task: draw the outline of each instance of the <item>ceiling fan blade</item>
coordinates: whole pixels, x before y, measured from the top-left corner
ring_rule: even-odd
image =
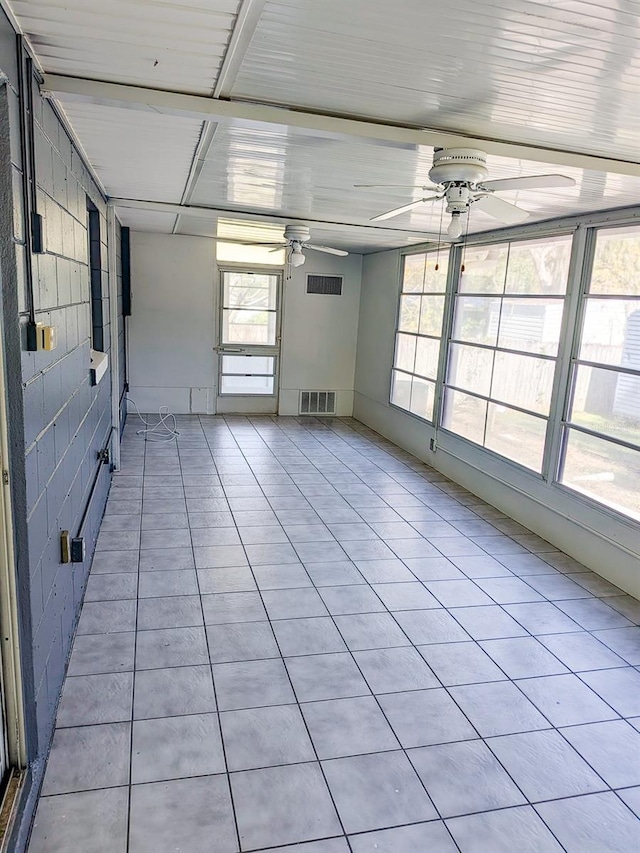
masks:
[[[474,200],[472,204],[472,209],[478,209],[506,224],[515,224],[520,223],[529,218],[530,214],[518,207],[494,195],[487,195]]]
[[[333,248],[329,247],[321,246],[307,243],[304,246],[305,249],[309,249],[338,256],[347,256],[349,253],[346,251]]]
[[[537,189],[574,186],[576,182],[573,178],[558,174],[547,174],[545,175],[527,176],[486,181],[481,184],[481,188],[495,191],[499,191],[515,189]]]
[[[423,198],[373,217],[370,221],[382,221],[394,217],[412,209],[426,202],[434,200],[439,200],[442,196],[432,196],[430,197]]]
[[[354,188],[404,188],[419,189],[425,191],[437,192],[438,187],[434,185],[409,185],[387,184],[354,184]]]

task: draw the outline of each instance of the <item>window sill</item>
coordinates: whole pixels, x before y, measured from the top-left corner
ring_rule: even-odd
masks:
[[[91,351],[90,370],[91,383],[93,386],[98,385],[101,380],[107,371],[109,361],[107,353],[96,351],[92,349]]]

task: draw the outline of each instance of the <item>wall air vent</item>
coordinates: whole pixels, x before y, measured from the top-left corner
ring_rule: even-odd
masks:
[[[300,391],[299,414],[304,415],[335,415],[336,391]]]
[[[307,277],[307,294],[333,295],[340,296],[342,293],[343,276],[334,276],[309,274]]]

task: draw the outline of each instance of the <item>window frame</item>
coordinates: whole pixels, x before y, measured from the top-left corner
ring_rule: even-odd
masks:
[[[453,247],[457,254],[451,254],[454,261],[451,266],[450,308],[446,331],[445,361],[439,389],[441,398],[437,421],[437,430],[468,446],[472,452],[481,452],[518,471],[545,483],[550,483],[551,452],[558,414],[558,390],[564,362],[563,336],[570,324],[571,296],[576,267],[580,260],[576,247],[577,226],[564,226],[558,230],[550,229],[546,222],[544,228],[523,231],[522,226],[490,234],[477,235]],[[460,290],[464,249],[468,247],[534,242],[557,237],[571,237],[571,244],[565,293],[548,295],[562,304],[562,318],[560,327],[558,348],[555,356],[527,352],[498,346],[498,337],[494,346],[459,339],[453,335],[456,301],[458,297],[466,294]],[[533,357],[555,362],[555,367],[548,415],[541,415],[513,404],[503,402],[447,383],[452,344],[475,346],[494,352],[502,352]],[[488,405],[492,403],[541,419],[545,419],[547,423],[540,472],[473,441],[443,425],[445,398],[447,388],[485,401]],[[499,299],[510,299],[515,295],[504,291],[494,294],[467,294]],[[515,294],[516,298],[526,298],[527,294]],[[533,298],[544,299],[543,294]],[[486,421],[484,436],[486,441]]]
[[[436,429],[438,424],[441,401],[441,380],[445,365],[443,354],[446,355],[446,347],[442,347],[448,329],[451,298],[452,268],[452,259],[459,247],[453,246],[448,247],[422,246],[403,251],[399,254],[398,271],[398,287],[396,297],[396,311],[393,352],[388,381],[388,406]],[[439,338],[429,335],[420,335],[420,333],[404,332],[399,329],[403,295],[412,295],[403,291],[406,257],[418,255],[435,255],[439,253],[448,265],[443,292],[421,291],[415,294],[419,296],[427,295],[443,297],[443,308],[440,333]],[[434,378],[415,373],[411,373],[395,367],[398,348],[398,338],[399,334],[409,334],[417,339],[424,338],[439,342],[438,358]],[[434,388],[433,413],[432,418],[428,419],[397,404],[392,401],[393,385],[395,371],[413,379],[414,377],[433,384]]]
[[[585,364],[600,369],[610,370],[637,376],[639,372],[629,371],[620,366],[602,364],[581,359],[580,354],[584,332],[584,326],[594,266],[598,233],[639,226],[638,216],[590,223],[582,227],[581,270],[573,292],[572,333],[565,342],[566,356],[565,380],[561,397],[557,402],[558,413],[556,451],[551,461],[550,484],[560,492],[620,522],[637,527],[639,519],[600,500],[594,496],[576,489],[569,484],[562,482],[566,460],[569,437],[572,430],[638,452],[639,447],[618,438],[571,423],[570,418],[574,400],[579,366]],[[599,294],[598,299],[625,299],[624,295],[609,295]],[[640,297],[636,296],[638,303],[640,309]]]

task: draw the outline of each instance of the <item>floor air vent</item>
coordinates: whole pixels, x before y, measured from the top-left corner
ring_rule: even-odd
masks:
[[[301,391],[300,396],[299,413],[313,415],[330,415],[335,414],[335,405],[336,391]]]
[[[307,274],[307,294],[333,295],[342,295],[342,289],[343,277],[339,276]]]

